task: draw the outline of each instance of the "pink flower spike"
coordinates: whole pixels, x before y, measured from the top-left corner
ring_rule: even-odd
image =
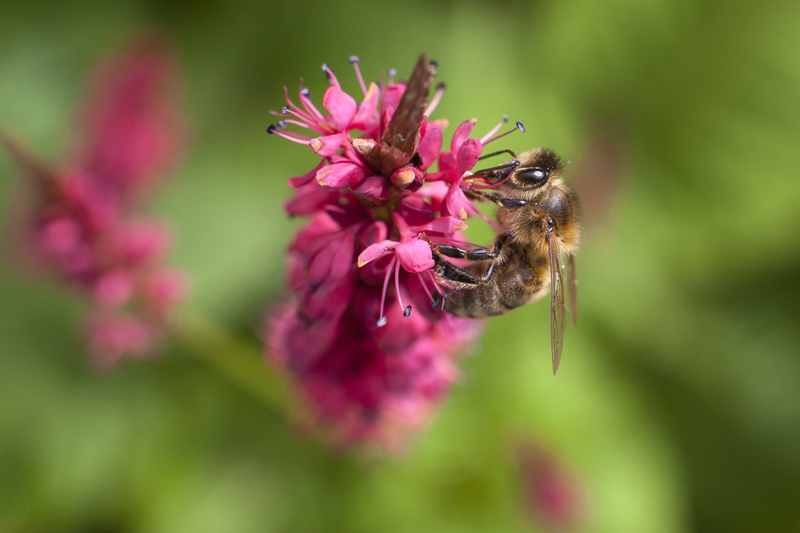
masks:
[[[117,306],[128,300],[132,295],[134,290],[133,281],[129,273],[122,269],[118,269],[106,273],[97,280],[94,290],[94,298],[101,306]]]
[[[327,89],[323,98],[323,106],[330,114],[337,131],[342,132],[346,131],[350,123],[356,115],[357,109],[356,101],[337,86],[332,86]]]

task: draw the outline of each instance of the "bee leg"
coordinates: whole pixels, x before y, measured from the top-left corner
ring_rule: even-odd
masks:
[[[477,190],[470,186],[469,192],[472,195],[486,202],[490,203],[511,209],[514,209],[527,206],[527,200],[507,198],[497,193],[487,193]]]
[[[484,283],[483,279],[468,272],[445,260],[442,256],[433,251],[434,267],[434,275],[437,281],[443,285],[457,290],[462,289],[470,290]],[[494,270],[495,261],[490,264],[490,271]]]
[[[473,250],[469,250],[451,245],[443,244],[434,244],[435,248],[441,255],[452,258],[467,259],[473,261],[495,260],[498,256],[498,254],[493,252],[489,252],[481,247]]]

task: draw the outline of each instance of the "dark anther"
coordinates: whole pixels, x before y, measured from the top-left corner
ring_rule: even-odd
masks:
[[[355,55],[348,57],[348,62],[352,64],[353,63],[358,63],[360,60],[359,56]]]
[[[389,68],[388,75],[391,77],[393,77],[397,75],[397,71],[395,68],[391,68],[390,70]]]
[[[282,130],[283,129],[287,127],[285,120],[282,120],[278,121],[278,128],[279,126]]]
[[[288,114],[289,110],[289,106],[284,106],[282,110],[282,112],[284,115]]]
[[[502,119],[504,123],[507,122],[508,122],[509,118],[507,115],[503,115]]]
[[[405,317],[409,317],[411,313],[412,309],[411,305],[408,305],[405,309],[403,315]]]
[[[273,124],[271,124],[271,125],[267,127],[266,131],[268,134],[272,134],[275,132],[276,128],[277,127]]]
[[[444,82],[437,84],[437,91],[443,91],[446,89],[446,85]]]
[[[526,131],[523,123],[518,121],[517,123],[516,121],[516,125],[519,130],[524,133]]]
[[[299,91],[301,95],[311,98],[310,90],[308,88],[304,87]]]
[[[381,327],[385,326],[387,322],[387,318],[384,316],[383,316],[378,320],[377,325],[379,327]]]
[[[326,72],[329,70],[329,66],[327,62],[324,62],[321,67],[321,70],[325,72]]]
[[[409,162],[410,165],[414,167],[420,167],[423,165],[423,161],[422,156],[418,153],[420,152],[415,152],[410,161]]]

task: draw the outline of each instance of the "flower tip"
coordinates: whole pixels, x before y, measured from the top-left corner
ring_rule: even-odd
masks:
[[[350,141],[353,148],[359,155],[364,156],[368,155],[374,148],[377,144],[374,140],[370,139],[356,138],[352,139],[351,137]]]
[[[354,63],[358,63],[360,60],[359,56],[355,55],[353,55],[348,58],[348,62],[352,64]]]
[[[396,173],[393,180],[396,186],[401,189],[405,189],[413,183],[415,178],[415,174],[412,170],[408,169]]]
[[[383,316],[378,320],[377,325],[379,328],[385,326],[387,323],[387,318],[384,316]]]
[[[517,128],[523,133],[526,131],[525,128],[524,124],[521,122],[517,121],[516,124]]]
[[[317,138],[315,138],[310,141],[309,140],[308,146],[316,153],[318,153],[323,147],[323,143]]]
[[[403,315],[405,317],[409,317],[411,313],[412,309],[412,307],[413,306],[409,305],[405,308]]]

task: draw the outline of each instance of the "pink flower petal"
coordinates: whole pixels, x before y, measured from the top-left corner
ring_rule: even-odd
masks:
[[[369,86],[367,94],[360,105],[356,114],[351,123],[351,127],[363,130],[367,129],[368,123],[372,121],[376,111],[380,95],[379,87],[373,82]]]
[[[425,134],[421,139],[417,150],[423,161],[422,170],[427,170],[437,158],[441,149],[443,141],[442,129],[438,123],[434,122],[429,124]]]
[[[365,172],[362,167],[353,163],[342,162],[328,165],[324,167],[317,172],[316,178],[320,185],[334,189],[341,189],[351,187],[361,182],[365,177]]]
[[[307,145],[318,155],[322,157],[330,157],[335,155],[346,141],[346,136],[342,133],[339,133],[331,135],[314,138]]]
[[[432,255],[432,252],[428,244],[423,239],[412,238],[411,240],[397,245],[395,251],[401,264],[407,271],[415,273],[430,269],[435,265]]]
[[[463,220],[467,219],[467,213],[466,208],[469,204],[469,200],[465,196],[460,187],[458,182],[454,182],[451,186],[445,198],[445,202],[442,208],[442,215],[451,216],[459,218]]]
[[[368,246],[359,256],[358,259],[358,266],[360,267],[391,252],[392,249],[400,244],[395,241],[389,240],[385,240]]]
[[[460,148],[462,144],[468,137],[477,121],[477,119],[473,118],[460,124],[456,130],[451,141],[451,149],[450,151],[456,154]]]
[[[459,178],[463,176],[465,172],[475,167],[483,148],[483,146],[479,140],[475,138],[468,138],[463,143],[458,151],[457,160],[457,167],[456,171]]]
[[[352,188],[353,192],[357,195],[368,200],[377,205],[383,205],[389,201],[393,195],[392,187],[391,183],[381,176],[369,176],[356,186]]]
[[[341,132],[345,131],[350,123],[356,115],[357,107],[356,101],[349,95],[336,86],[332,86],[327,89],[323,98],[323,107],[331,114],[331,118],[336,126],[337,130]]]
[[[412,229],[420,233],[424,232],[437,233],[448,236],[452,235],[456,232],[466,229],[467,225],[465,221],[459,218],[448,216],[443,216],[433,220],[429,223],[422,226],[416,226]]]
[[[391,116],[399,103],[406,88],[404,84],[395,84],[388,87],[384,90],[381,98],[380,107],[381,116],[388,112],[389,116]]]
[[[316,174],[320,168],[324,165],[325,161],[321,161],[317,166],[307,173],[300,176],[293,177],[288,180],[289,185],[295,188],[298,188],[307,184],[314,180]]]

